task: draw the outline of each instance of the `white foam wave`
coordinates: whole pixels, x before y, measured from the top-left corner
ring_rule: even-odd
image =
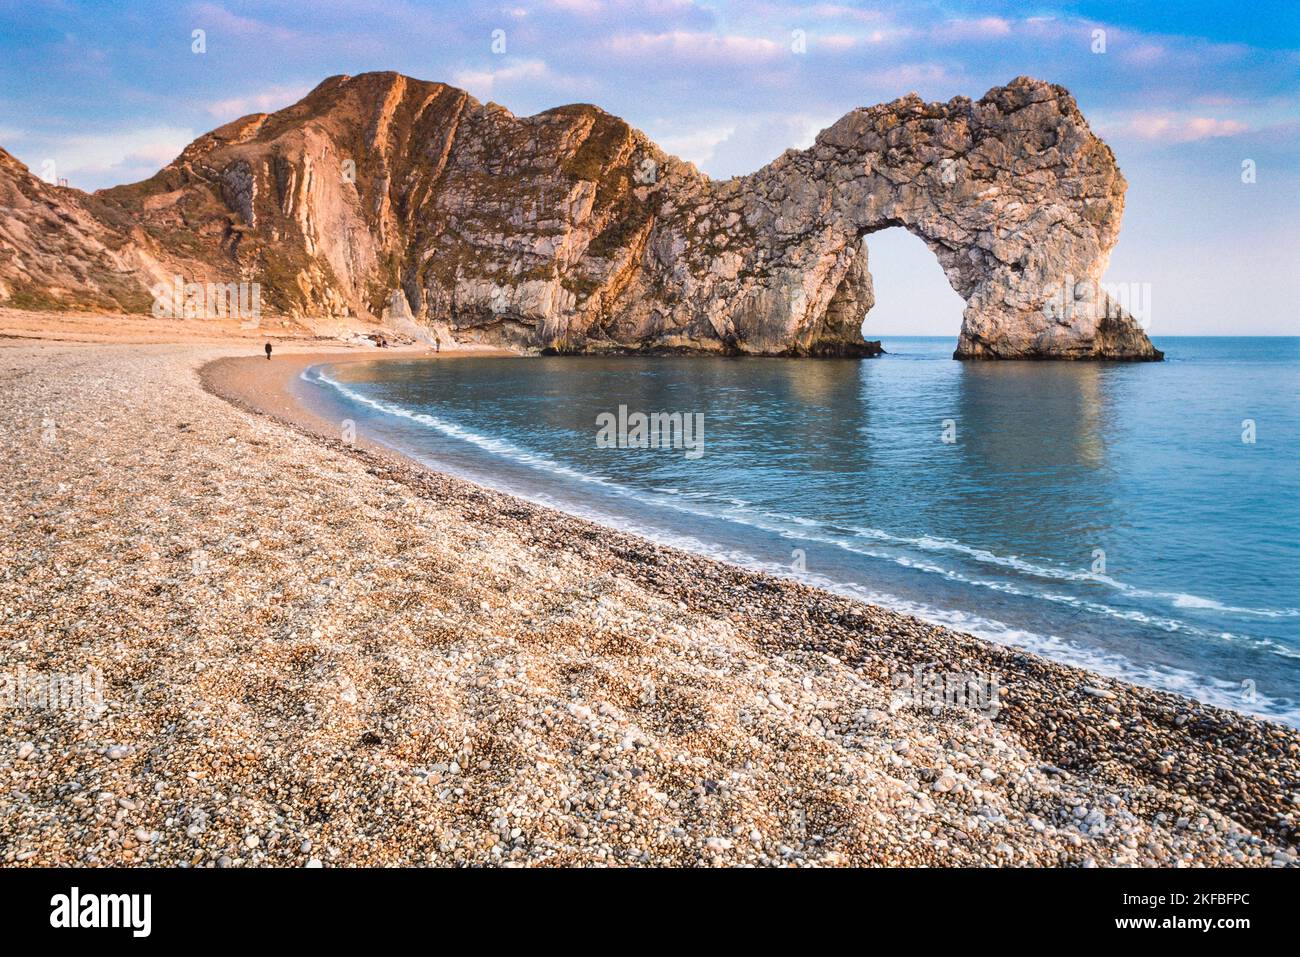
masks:
[[[1135,597],[1170,597],[1178,607],[1240,611],[1213,601],[1183,594],[1147,592],[1102,575],[1043,566],[935,536],[896,536],[879,529],[837,526],[800,516],[758,509],[743,499],[730,499],[713,505],[693,504],[709,497],[667,488],[644,492],[563,464],[502,439],[482,435],[443,418],[370,397],[335,380],[317,366],[303,371],[301,378],[326,384],[352,401],[386,415],[403,418],[512,461],[642,502],[705,518],[731,520],[793,540],[825,544],[964,584],[1032,599],[1044,599],[1100,615],[1152,626],[1171,632],[1245,643],[1288,658],[1300,658],[1300,654],[1268,638],[1207,631],[1185,622],[1063,594],[1023,588],[1011,582],[973,577],[957,570],[910,555],[864,547],[863,539],[885,546],[910,546],[924,552],[954,551],[984,563],[1008,567],[1034,577],[1071,581],[1095,581]],[[1140,665],[1121,655],[1088,648],[1054,635],[1044,635],[958,610],[942,609],[820,576],[792,575],[789,568],[660,528],[629,524],[627,517],[545,496],[532,495],[487,481],[501,491],[690,552],[797,580],[1002,644],[1014,646],[1099,673],[1300,727],[1300,710],[1287,701],[1258,695],[1253,705],[1243,701],[1238,685],[1181,669]],[[1273,616],[1300,614],[1297,610],[1254,609],[1254,613]]]

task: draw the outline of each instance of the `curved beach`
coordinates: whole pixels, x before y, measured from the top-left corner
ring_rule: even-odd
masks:
[[[1261,865],[1294,865],[1300,804],[1300,736],[1294,730],[1091,674],[802,585],[661,546],[438,473],[363,441],[351,444],[292,398],[290,382],[324,353],[300,346],[267,362],[253,341],[199,345],[20,344],[1,349],[5,492],[0,634],[7,673],[103,675],[104,712],[6,706],[0,768],[23,799],[0,804],[0,841],[7,863],[224,866],[260,864]],[[998,695],[932,708],[905,681],[930,674],[992,677]],[[374,349],[327,355],[375,359]]]

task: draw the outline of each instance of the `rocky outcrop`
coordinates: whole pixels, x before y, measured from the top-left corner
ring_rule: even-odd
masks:
[[[137,236],[129,220],[82,192],[45,183],[4,150],[0,149],[0,304],[27,309],[99,310],[121,312],[143,312],[150,306],[149,285],[164,278],[145,237]]]
[[[663,151],[623,121],[587,104],[521,118],[445,85],[378,73],[328,79],[292,108],[243,118],[202,137],[149,181],[87,195],[43,185],[13,161],[0,164],[0,195],[21,194],[25,207],[7,209],[0,237],[0,282],[60,305],[80,282],[33,252],[32,217],[62,234],[43,243],[77,247],[75,260],[103,263],[84,282],[103,288],[106,268],[132,292],[97,300],[106,309],[140,302],[160,276],[183,275],[187,281],[260,281],[264,304],[297,317],[349,316],[434,326],[456,337],[555,352],[682,351],[791,355],[868,355],[879,349],[861,336],[862,321],[874,300],[864,238],[883,227],[903,226],[925,241],[967,303],[958,357],[1160,358],[1136,322],[1097,286],[1119,231],[1125,185],[1110,150],[1094,136],[1066,90],[1022,77],[974,102],[926,103],[914,96],[845,115],[804,151],[790,151],[752,175],[716,182]]]

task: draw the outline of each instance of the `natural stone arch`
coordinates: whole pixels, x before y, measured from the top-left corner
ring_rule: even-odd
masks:
[[[774,355],[863,355],[874,351],[861,335],[862,318],[875,300],[861,237],[881,228],[900,225],[926,242],[965,304],[958,358],[1160,358],[1138,325],[1104,295],[1091,299],[1118,234],[1126,185],[1109,148],[1092,134],[1071,96],[1059,86],[1021,77],[973,102],[965,97],[928,105],[915,95],[845,115],[804,151],[791,150],[752,175],[716,182],[662,151],[629,125],[591,106],[564,107],[521,120],[496,105],[466,107],[432,199],[418,214],[421,242],[405,259],[419,269],[404,278],[413,312],[426,321],[447,322],[457,336],[563,352],[678,350]],[[1069,303],[1053,301],[1068,286]]]
[[[876,230],[899,225],[920,238],[935,254],[954,289],[966,300],[957,358],[1161,358],[1137,323],[1098,287],[1118,234],[1126,184],[1108,147],[1092,134],[1072,98],[1060,87],[1022,78],[973,102],[965,98],[928,105],[915,96],[849,114],[819,135],[813,148],[788,153],[755,174],[721,185],[695,209],[691,222],[718,220],[738,211],[752,234],[752,246],[738,267],[719,261],[685,281],[687,305],[705,313],[720,337],[752,352],[853,353],[863,344],[852,309],[875,301],[860,240]],[[689,256],[690,238],[677,237]]]
[[[1094,135],[1064,88],[1021,78],[973,103],[967,98],[927,104],[915,96],[851,113],[822,133],[808,151],[790,151],[756,173],[709,187],[656,224],[646,272],[669,274],[681,292],[666,305],[651,295],[619,304],[630,331],[646,335],[665,328],[695,342],[711,336],[740,352],[815,355],[856,354],[865,350],[860,319],[874,299],[861,240],[873,231],[900,225],[925,242],[966,304],[956,358],[1161,359],[1138,324],[1097,286],[1118,234],[1126,185],[1109,147]]]

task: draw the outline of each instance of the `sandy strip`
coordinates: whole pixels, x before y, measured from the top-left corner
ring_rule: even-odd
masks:
[[[1158,865],[1284,865],[1294,863],[1300,734],[1280,727],[1092,675],[817,590],[678,552],[335,440],[292,406],[282,387],[312,356],[225,362],[205,368],[205,384],[239,402],[238,408],[201,387],[199,368],[240,348],[176,346],[21,346],[0,350],[0,439],[4,444],[0,548],[0,671],[42,678],[102,674],[103,713],[26,699],[0,708],[0,854],[6,862],[214,866],[279,864]],[[997,674],[1001,690],[996,716],[967,705],[931,710],[892,692],[893,680],[925,664],[952,675]]]
[[[517,354],[502,350],[481,349],[434,352],[424,347],[379,349],[363,347],[325,350],[291,346],[274,351],[270,360],[263,355],[238,355],[216,360],[204,366],[200,373],[205,388],[247,410],[271,415],[282,421],[289,422],[323,436],[334,438],[339,435],[339,423],[324,420],[309,408],[295,399],[291,391],[292,385],[306,368],[322,363],[343,364],[360,361],[400,361],[404,360],[451,361],[467,358],[508,357]],[[399,454],[358,435],[357,445],[376,453],[391,455]]]

